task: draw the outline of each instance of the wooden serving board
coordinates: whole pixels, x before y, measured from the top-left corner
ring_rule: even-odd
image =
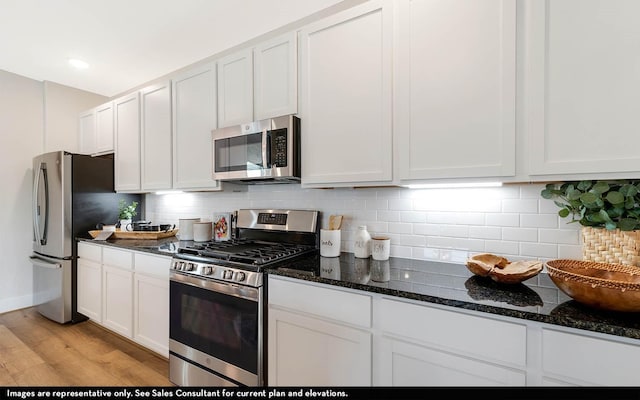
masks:
[[[110,239],[158,239],[170,237],[175,236],[179,229],[178,228],[167,231],[126,231],[116,230],[110,237]],[[88,232],[92,238],[96,238],[97,236],[103,230],[92,230]]]

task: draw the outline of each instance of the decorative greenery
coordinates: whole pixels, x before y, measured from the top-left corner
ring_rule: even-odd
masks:
[[[127,205],[126,201],[122,198],[119,203],[119,219],[132,219],[132,217],[137,215],[136,206],[137,208],[138,202],[134,201],[133,200],[131,204]]]
[[[554,203],[560,208],[558,215],[563,218],[571,216],[572,220],[568,223],[577,222],[584,226],[604,228],[608,230],[618,229],[625,231],[640,229],[640,181],[578,181],[562,183],[559,187],[555,184],[548,184],[541,192],[541,196],[546,199],[554,199]]]

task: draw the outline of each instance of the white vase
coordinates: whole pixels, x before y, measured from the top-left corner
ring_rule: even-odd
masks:
[[[121,219],[119,222],[120,230],[123,231],[131,231],[133,230],[132,223],[132,219]]]
[[[354,256],[357,258],[368,258],[371,254],[371,250],[370,246],[371,238],[370,234],[368,233],[366,225],[359,226],[355,236],[354,249]]]

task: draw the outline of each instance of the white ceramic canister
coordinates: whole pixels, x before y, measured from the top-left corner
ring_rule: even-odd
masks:
[[[178,234],[179,240],[193,240],[194,238],[193,226],[195,222],[199,222],[201,218],[186,218],[184,219],[179,219],[179,229]]]
[[[356,232],[354,244],[354,256],[357,258],[366,258],[370,257],[371,253],[370,243],[371,241],[371,236],[367,230],[366,225],[361,225]]]
[[[197,242],[204,242],[211,241],[213,237],[212,234],[213,228],[213,224],[211,221],[197,222],[197,221],[193,223],[193,240]]]

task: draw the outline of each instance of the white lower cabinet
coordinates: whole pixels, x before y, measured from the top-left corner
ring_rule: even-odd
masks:
[[[81,242],[78,245],[78,311],[97,323],[163,356],[168,358],[169,326],[169,274],[171,257],[154,255],[122,249],[116,249],[105,246]]]
[[[371,386],[371,334],[365,331],[311,316],[272,308],[269,312],[269,386]]]
[[[133,321],[132,317],[133,291],[133,255],[130,251],[107,248],[103,248],[103,269],[102,273],[103,293],[103,325],[108,328],[124,336],[131,338],[132,334]]]
[[[371,318],[371,296],[356,294],[321,286],[306,284],[270,276],[268,283],[268,386],[371,386],[371,334],[369,330]]]
[[[401,301],[382,298],[374,305],[374,320],[379,334],[374,342],[374,384],[385,386],[524,386],[526,382],[526,351],[527,325],[508,322]]]
[[[86,316],[95,322],[102,324],[102,248],[101,246],[80,242],[78,246],[77,279],[77,308],[78,312]]]
[[[558,385],[599,386],[637,386],[640,381],[635,366],[640,356],[640,344],[615,342],[588,335],[577,334],[542,328],[542,377],[543,385]]]
[[[134,265],[135,271],[133,279],[133,310],[134,314],[133,339],[137,342],[167,357],[169,356],[169,275],[171,259],[167,257],[136,253],[134,253]]]
[[[376,358],[374,376],[375,385],[380,386],[525,386],[525,371],[507,368],[447,352],[422,344],[408,342],[392,337],[381,337],[374,347],[374,353]]]

